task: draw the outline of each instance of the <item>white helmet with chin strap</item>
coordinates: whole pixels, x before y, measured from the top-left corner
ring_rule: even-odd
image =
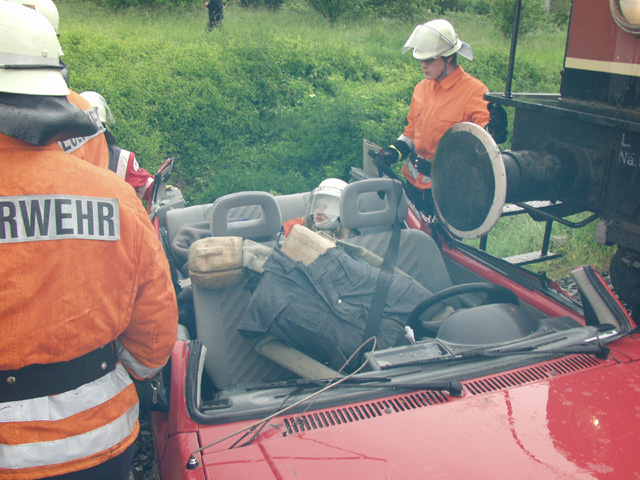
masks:
[[[470,60],[474,59],[471,47],[467,44],[459,39],[452,25],[447,21],[443,19],[437,19],[417,26],[407,41],[402,49],[402,54],[413,48],[413,57],[419,60],[436,59],[443,57],[447,57],[456,53]]]
[[[344,189],[348,185],[345,181],[335,178],[329,178],[322,181],[318,187],[314,189],[311,193],[307,210],[305,216],[313,216],[317,214],[322,214],[325,218],[320,221],[314,219],[315,226],[321,230],[327,230],[335,228],[338,224],[340,212],[340,198]]]
[[[91,106],[96,108],[99,117],[101,121],[104,125],[116,123],[107,103],[103,96],[98,93],[94,91],[86,91],[79,94],[86,99]]]
[[[68,95],[69,91],[62,74],[62,66],[60,62],[60,47],[55,30],[51,24],[44,16],[33,9],[8,1],[0,1],[0,92],[33,95],[64,96]]]

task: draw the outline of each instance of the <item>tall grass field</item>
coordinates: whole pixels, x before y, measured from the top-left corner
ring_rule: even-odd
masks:
[[[240,1],[226,5],[221,26],[207,32],[207,11],[200,1],[173,8],[124,8],[113,10],[96,1],[58,0],[60,41],[70,76],[70,87],[77,92],[93,90],[105,96],[116,122],[109,127],[121,147],[134,151],[141,165],[152,173],[169,155],[177,158],[171,183],[181,188],[189,204],[211,202],[221,195],[242,190],[260,190],[283,194],[313,189],[326,176],[348,179],[350,167],[362,165],[362,136],[383,146],[393,141],[404,129],[413,87],[423,77],[419,64],[409,53],[401,55],[401,49],[415,25],[437,17],[426,9],[406,19],[388,18],[382,15],[344,15],[331,23],[302,0],[286,1],[277,9],[245,8]],[[491,91],[504,91],[511,43],[491,17],[470,11],[439,13],[453,23],[460,38],[473,47],[474,61],[460,60],[463,69],[485,82]],[[546,22],[519,38],[512,92],[558,92],[567,30]],[[592,241],[593,225],[577,230],[554,226],[555,248],[564,254],[563,259],[530,268],[543,269],[552,277],[567,276],[569,267],[590,262],[600,269],[607,268],[613,251]],[[540,248],[544,225],[522,216],[501,220],[488,241],[489,251],[501,257]]]

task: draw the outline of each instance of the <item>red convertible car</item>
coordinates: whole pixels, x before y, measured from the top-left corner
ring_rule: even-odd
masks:
[[[638,478],[640,466],[635,460],[640,399],[640,344],[633,321],[599,275],[588,266],[573,271],[583,299],[582,306],[545,279],[443,235],[430,236],[418,228],[420,219],[401,198],[398,206],[394,179],[376,178],[351,182],[345,190],[341,209],[357,209],[346,201],[361,196],[384,208],[354,216],[360,234],[328,248],[349,252],[357,261],[381,264],[394,230],[392,221],[397,211],[404,212],[396,267],[427,288],[406,319],[416,335],[413,341],[400,334],[392,344],[375,350],[365,341],[355,369],[340,371],[295,340],[268,334],[249,339],[238,331],[252,300],[251,283],[255,275],[243,267],[235,281],[231,269],[213,271],[209,277],[191,266],[192,278],[182,278],[178,269],[181,307],[193,307],[195,326],[184,326],[164,376],[169,393],[168,410],[151,412],[159,475],[163,479],[266,478],[426,478]],[[242,238],[244,245],[258,245],[290,254],[299,263],[318,246],[296,241],[294,236],[277,239],[282,219],[304,210],[305,193],[274,197],[264,192],[242,192],[219,198],[213,205],[171,209],[165,215],[161,229],[169,247],[183,225],[211,223],[213,236],[202,239],[206,245],[198,253],[215,263],[228,238]],[[300,312],[300,323],[324,340],[323,312]],[[444,303],[454,307],[446,318],[437,320],[439,306]],[[332,299],[337,303],[353,301],[339,290]],[[276,217],[271,229],[266,221]],[[272,312],[274,322],[282,312]]]
[[[464,243],[463,238],[483,237],[511,204],[545,222],[565,221],[566,215],[587,209],[602,220],[596,233],[602,243],[615,243],[620,253],[611,267],[626,303],[638,302],[640,171],[632,159],[640,149],[637,99],[630,90],[637,84],[638,59],[621,53],[637,44],[632,20],[617,0],[574,0],[561,95],[537,96],[488,93],[487,100],[515,109],[511,152],[501,152],[488,135],[465,123],[451,128],[439,145],[432,171],[438,222],[431,223],[407,201],[398,180],[379,176],[366,158],[362,169],[356,169],[340,200],[341,222],[358,234],[335,241],[300,227],[286,237],[280,233],[283,222],[304,215],[310,192],[273,196],[265,192],[239,192],[219,198],[213,204],[185,206],[178,189],[164,190],[168,168],[158,175],[151,213],[172,266],[181,314],[181,334],[162,377],[168,404],[151,413],[158,474],[163,480],[380,478],[507,479],[640,479],[637,451],[640,439],[640,336],[633,318],[596,271],[585,265],[571,272],[580,293],[580,302],[563,292],[557,283]],[[453,191],[457,167],[475,170],[475,182]],[[560,188],[533,188],[563,178]],[[589,173],[565,176],[565,169]],[[578,48],[587,41],[597,51]],[[535,170],[529,162],[550,166]],[[616,87],[628,93],[616,97]]]

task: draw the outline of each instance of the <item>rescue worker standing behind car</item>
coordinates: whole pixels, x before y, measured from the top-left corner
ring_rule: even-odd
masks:
[[[76,136],[86,136],[95,131],[95,125],[65,98],[69,91],[60,71],[59,46],[54,29],[40,13],[11,2],[0,2],[0,264],[0,479],[128,479],[134,442],[139,431],[137,394],[129,374],[137,378],[150,378],[165,365],[177,337],[177,307],[167,262],[143,207],[133,190],[113,173],[91,165],[61,151],[55,142]]]
[[[92,91],[81,92],[80,96],[89,102],[90,106],[96,108],[98,116],[103,127],[109,150],[109,169],[114,172],[129,184],[133,186],[141,200],[148,201],[150,198],[154,181],[154,176],[150,174],[144,169],[139,166],[134,153],[123,149],[117,146],[115,138],[108,129],[108,124],[115,122],[109,106],[103,96],[96,92]]]
[[[66,152],[100,168],[108,168],[108,164],[109,154],[107,141],[104,132],[104,128],[99,120],[97,113],[86,100],[77,93],[71,90],[67,98],[70,103],[77,106],[82,109],[98,128],[95,134],[62,140],[58,142],[59,146]]]
[[[499,106],[493,107],[490,115],[484,95],[489,90],[481,81],[466,73],[458,63],[458,55],[473,60],[471,47],[459,39],[450,23],[440,18],[417,26],[402,49],[402,54],[413,48],[413,56],[420,61],[425,78],[415,87],[407,119],[408,123],[402,135],[390,146],[381,151],[381,159],[389,166],[400,160],[405,160],[402,172],[408,182],[406,193],[418,209],[428,214],[435,214],[431,192],[431,163],[439,140],[450,127],[460,122],[472,122],[486,128],[500,144],[505,141],[507,123],[505,111]],[[417,156],[411,154],[414,150]]]

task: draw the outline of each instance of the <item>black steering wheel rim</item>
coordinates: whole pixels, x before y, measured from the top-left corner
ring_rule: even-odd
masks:
[[[421,330],[420,316],[428,309],[437,304],[451,297],[472,293],[485,293],[488,295],[481,304],[504,303],[519,305],[519,299],[512,291],[503,286],[495,284],[480,282],[457,285],[446,288],[434,294],[417,305],[410,314],[407,321],[407,325],[413,329],[419,331]]]

